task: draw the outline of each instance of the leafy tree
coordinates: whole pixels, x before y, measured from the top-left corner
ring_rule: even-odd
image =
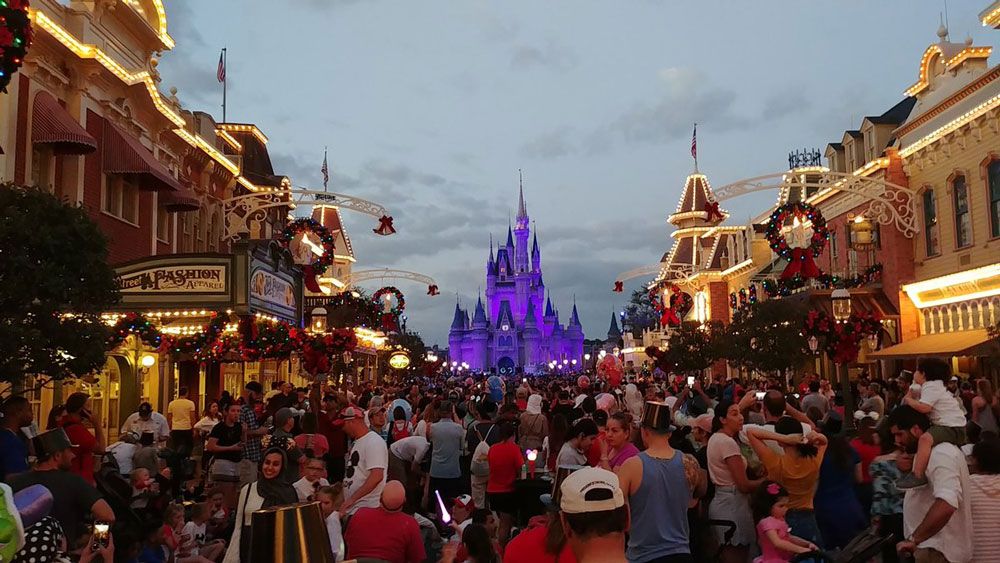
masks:
[[[22,187],[7,183],[0,186],[0,288],[0,379],[19,389],[27,376],[40,375],[56,380],[91,373],[104,364],[109,329],[99,317],[119,300],[115,271],[107,265],[107,242],[105,236],[81,208],[64,204],[52,195],[34,188]]]
[[[723,353],[720,340],[720,336],[724,330],[723,324],[716,322],[710,322],[703,327],[695,322],[686,322],[669,333],[667,350],[662,353],[662,365],[672,366],[674,372],[686,374],[693,374],[700,373],[721,357]]]
[[[386,360],[395,346],[400,346],[408,352],[411,361],[409,369],[418,370],[421,368],[425,360],[427,348],[419,334],[415,332],[406,331],[408,332],[393,333],[388,336],[388,342],[392,348],[386,353]]]
[[[794,299],[787,298],[762,301],[737,312],[720,341],[723,351],[723,356],[735,365],[751,370],[783,373],[804,363],[809,356],[801,334],[802,324],[808,309],[804,303]]]
[[[622,320],[623,326],[623,330],[631,330],[634,338],[640,338],[644,329],[656,327],[659,317],[650,299],[648,291],[639,289],[632,292],[629,303],[625,309],[625,314]]]

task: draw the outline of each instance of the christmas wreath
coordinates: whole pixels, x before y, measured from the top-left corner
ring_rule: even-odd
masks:
[[[112,333],[108,340],[108,348],[114,348],[122,344],[129,334],[134,334],[141,340],[150,346],[156,348],[160,348],[162,337],[160,331],[143,315],[131,312],[118,319],[112,328]]]
[[[383,330],[390,332],[396,330],[397,326],[397,318],[405,308],[405,301],[403,293],[395,287],[391,286],[386,286],[376,291],[372,297],[373,303],[377,306],[382,307],[381,312],[381,323]],[[387,295],[393,295],[396,299],[396,305],[386,310],[382,305],[383,298]]]
[[[811,205],[803,202],[792,202],[780,206],[773,211],[765,231],[765,235],[772,250],[782,258],[790,262],[781,275],[782,280],[799,275],[805,279],[817,277],[822,273],[815,263],[814,259],[820,256],[826,245],[830,235],[825,219],[820,211]],[[790,216],[811,222],[813,231],[808,247],[791,247],[786,238],[781,232],[785,222]]]
[[[6,92],[6,88],[22,64],[28,48],[31,44],[33,32],[28,13],[29,0],[0,0],[0,91]]]
[[[852,313],[845,322],[837,322],[821,311],[810,310],[803,325],[803,336],[807,339],[814,337],[820,339],[828,356],[837,364],[847,364],[856,361],[862,340],[867,337],[880,335],[882,328],[880,317],[874,313]]]
[[[284,248],[288,249],[291,243],[298,235],[311,233],[317,236],[323,249],[323,253],[315,257],[311,263],[302,265],[305,286],[314,293],[320,293],[321,291],[316,278],[324,273],[327,268],[334,262],[335,236],[321,224],[311,218],[301,218],[290,223],[283,229],[280,240]]]
[[[656,311],[660,313],[660,322],[661,326],[679,326],[693,306],[693,298],[676,285],[670,285],[671,294],[668,300],[660,296],[660,286],[655,286],[649,289],[649,298]]]
[[[292,328],[288,334],[294,342],[294,346],[301,354],[303,368],[313,376],[329,372],[332,364],[333,356],[353,351],[357,345],[357,337],[352,329],[336,329],[329,333],[314,334]]]

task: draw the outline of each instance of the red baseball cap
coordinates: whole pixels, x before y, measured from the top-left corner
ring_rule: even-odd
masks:
[[[454,506],[460,508],[471,510],[475,510],[475,504],[471,495],[466,494],[459,496],[454,499]]]
[[[358,419],[365,420],[365,411],[359,407],[352,405],[345,407],[339,414],[338,417],[334,420],[334,424],[338,425],[342,425],[346,422],[353,419]]]

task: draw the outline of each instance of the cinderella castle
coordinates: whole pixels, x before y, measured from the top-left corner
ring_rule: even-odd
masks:
[[[570,371],[583,362],[584,335],[574,302],[568,325],[564,326],[546,291],[541,268],[541,259],[536,232],[529,253],[528,240],[530,235],[529,218],[525,205],[522,186],[520,191],[516,225],[508,228],[506,244],[498,248],[495,255],[492,240],[486,267],[486,304],[480,297],[471,316],[457,303],[449,335],[450,361],[469,364],[469,370],[510,375],[520,372],[531,374],[547,370],[554,360]]]

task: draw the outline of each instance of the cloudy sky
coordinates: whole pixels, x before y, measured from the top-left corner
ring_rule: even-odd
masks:
[[[670,243],[666,216],[674,210],[685,176],[693,170],[689,150],[692,123],[698,122],[699,165],[714,186],[787,168],[787,152],[800,147],[824,148],[867,115],[880,113],[900,100],[904,89],[916,80],[920,55],[935,37],[943,2],[919,0],[728,1],[632,0],[418,0],[167,0],[168,23],[178,47],[161,58],[162,89],[176,86],[184,106],[220,115],[221,89],[214,76],[221,47],[228,47],[228,119],[256,123],[269,137],[274,168],[300,186],[321,186],[323,147],[329,146],[330,189],[381,202],[392,211],[399,234],[377,238],[368,216],[345,213],[360,269],[389,267],[420,272],[436,278],[443,295],[430,299],[422,286],[403,282],[410,325],[429,342],[445,345],[456,297],[470,305],[483,281],[490,233],[505,237],[508,216],[516,207],[518,168],[523,169],[527,208],[538,229],[546,284],[566,320],[575,294],[587,336],[604,335],[611,311],[623,305],[623,296],[609,291],[618,272],[657,262]],[[951,38],[996,46],[1000,32],[981,28],[976,17],[987,0],[953,0],[948,3]],[[723,204],[742,223],[772,203],[774,194],[758,194]]]

